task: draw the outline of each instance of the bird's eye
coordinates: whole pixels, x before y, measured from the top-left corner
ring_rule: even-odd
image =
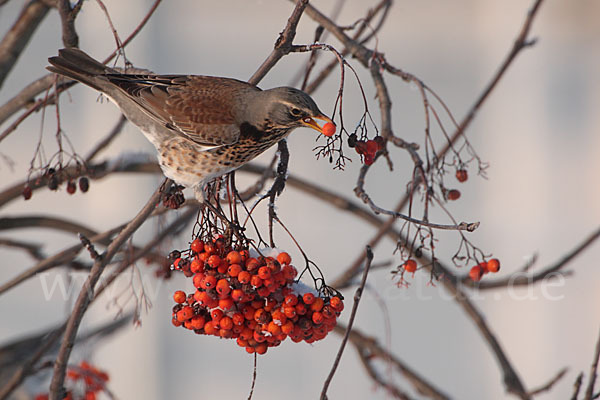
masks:
[[[299,117],[302,113],[301,110],[300,110],[296,108],[292,108],[290,111],[291,115],[295,117]]]

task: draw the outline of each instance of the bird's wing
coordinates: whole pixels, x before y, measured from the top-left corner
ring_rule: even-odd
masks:
[[[233,110],[238,96],[246,92],[260,89],[247,83],[232,79],[202,76],[162,75],[142,75],[106,74],[105,77],[112,83],[124,91],[149,114],[167,127],[186,136],[195,142],[207,146],[218,146],[235,143],[239,139],[240,129],[236,122]]]

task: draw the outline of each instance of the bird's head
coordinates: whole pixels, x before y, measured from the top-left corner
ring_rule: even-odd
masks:
[[[266,100],[264,103],[266,107],[264,114],[269,123],[275,128],[285,128],[289,129],[299,127],[309,127],[323,134],[323,127],[316,122],[315,119],[333,123],[331,119],[322,113],[314,101],[309,95],[302,91],[291,87],[279,87],[261,92],[261,96]]]

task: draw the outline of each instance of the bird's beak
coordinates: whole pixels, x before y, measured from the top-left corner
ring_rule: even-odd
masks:
[[[323,127],[318,124],[314,119],[310,117],[306,117],[301,120],[302,123],[307,126],[318,131],[318,132],[323,133]],[[328,117],[322,114],[318,114],[320,115],[313,117],[316,119],[321,120],[326,122],[324,123],[331,123],[335,125],[332,120]]]

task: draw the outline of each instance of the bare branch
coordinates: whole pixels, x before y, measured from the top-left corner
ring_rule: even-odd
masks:
[[[55,400],[59,400],[64,397],[64,393],[63,385],[68,361],[77,331],[89,304],[93,297],[94,288],[106,266],[121,247],[138,228],[143,224],[153,211],[160,199],[161,191],[159,187],[139,213],[127,225],[111,243],[98,259],[97,258],[87,279],[84,284],[76,301],[73,311],[67,323],[65,333],[54,367],[54,371],[50,387],[50,399]]]
[[[308,3],[308,0],[298,0],[285,28],[280,34],[275,44],[272,52],[259,68],[247,82],[257,85],[262,79],[282,57],[288,54],[291,50],[293,41],[296,34],[296,28],[299,22],[301,16]]]
[[[50,8],[43,0],[35,0],[27,2],[17,20],[4,37],[0,43],[0,89],[4,81],[12,69],[34,33],[47,14]]]

